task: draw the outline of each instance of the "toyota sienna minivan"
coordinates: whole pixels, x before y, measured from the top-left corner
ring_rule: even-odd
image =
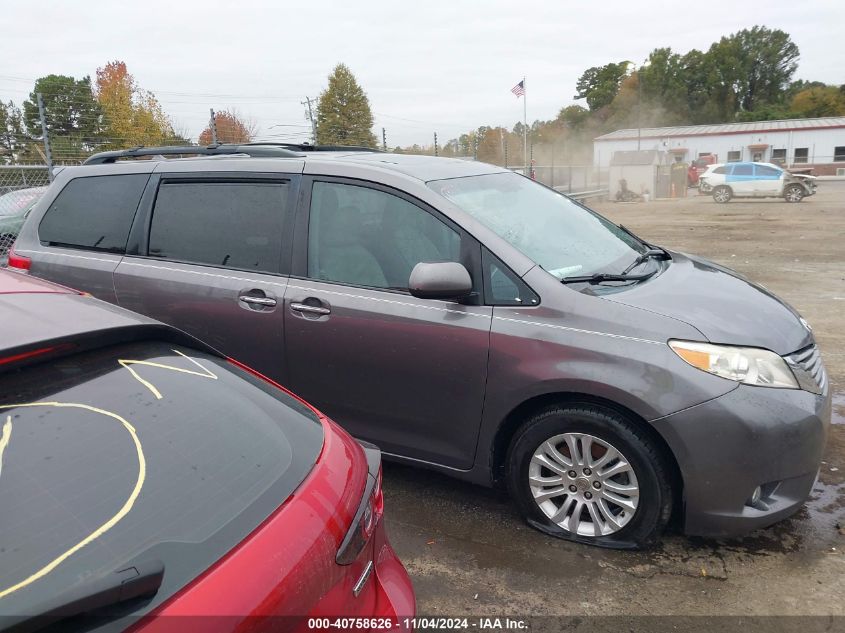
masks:
[[[529,524],[553,536],[608,547],[639,547],[654,542],[673,515],[689,535],[731,536],[766,526],[794,513],[806,499],[816,478],[830,420],[829,383],[809,325],[786,303],[737,273],[696,256],[653,245],[567,197],[504,168],[476,162],[341,148],[218,145],[206,147],[140,149],[94,155],[83,166],[64,169],[31,213],[10,256],[10,266],[73,287],[183,329],[304,396],[362,440],[375,443],[390,457],[482,485],[504,485]]]

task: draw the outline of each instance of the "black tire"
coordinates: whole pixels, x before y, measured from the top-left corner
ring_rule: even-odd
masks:
[[[791,184],[793,185],[788,185],[784,191],[784,197],[787,202],[792,203],[797,203],[801,201],[805,196],[805,191],[802,186],[795,184]]]
[[[722,185],[714,188],[712,194],[714,201],[721,204],[725,204],[731,200],[733,196],[732,190],[727,186]]]
[[[544,533],[563,539],[612,549],[638,549],[650,546],[657,542],[671,516],[673,499],[668,470],[661,452],[641,429],[619,414],[595,405],[572,404],[552,406],[544,409],[527,419],[512,440],[507,457],[507,484],[510,495],[528,524]],[[529,469],[535,452],[548,440],[563,433],[581,433],[590,435],[614,447],[623,455],[633,470],[639,490],[638,505],[626,524],[614,533],[597,536],[588,536],[570,532],[552,521],[535,500],[529,481]],[[568,498],[568,492],[561,495]]]

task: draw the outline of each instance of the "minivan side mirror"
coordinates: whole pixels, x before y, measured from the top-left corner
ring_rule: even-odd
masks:
[[[454,262],[444,262],[426,263],[422,262],[416,265],[412,271],[409,280],[409,290],[412,296],[419,298],[449,300],[457,300],[469,296],[472,292],[472,282],[469,272],[462,264]]]

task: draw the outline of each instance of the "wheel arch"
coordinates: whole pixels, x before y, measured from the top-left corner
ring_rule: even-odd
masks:
[[[669,445],[660,433],[642,417],[632,410],[611,400],[590,394],[574,392],[554,392],[531,397],[513,408],[504,418],[497,429],[492,444],[490,461],[491,477],[494,487],[501,487],[505,479],[505,471],[508,452],[512,440],[519,429],[531,415],[549,406],[581,404],[600,407],[620,415],[633,424],[651,440],[661,453],[670,476],[670,485],[673,496],[673,521],[683,517],[683,479],[678,462]]]

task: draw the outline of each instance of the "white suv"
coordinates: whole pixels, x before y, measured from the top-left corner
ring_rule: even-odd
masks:
[[[743,162],[710,165],[705,173],[699,178],[699,190],[703,193],[712,193],[714,200],[718,203],[727,203],[734,197],[782,197],[788,202],[800,202],[804,197],[812,195],[816,192],[815,176],[793,174],[771,163]]]

